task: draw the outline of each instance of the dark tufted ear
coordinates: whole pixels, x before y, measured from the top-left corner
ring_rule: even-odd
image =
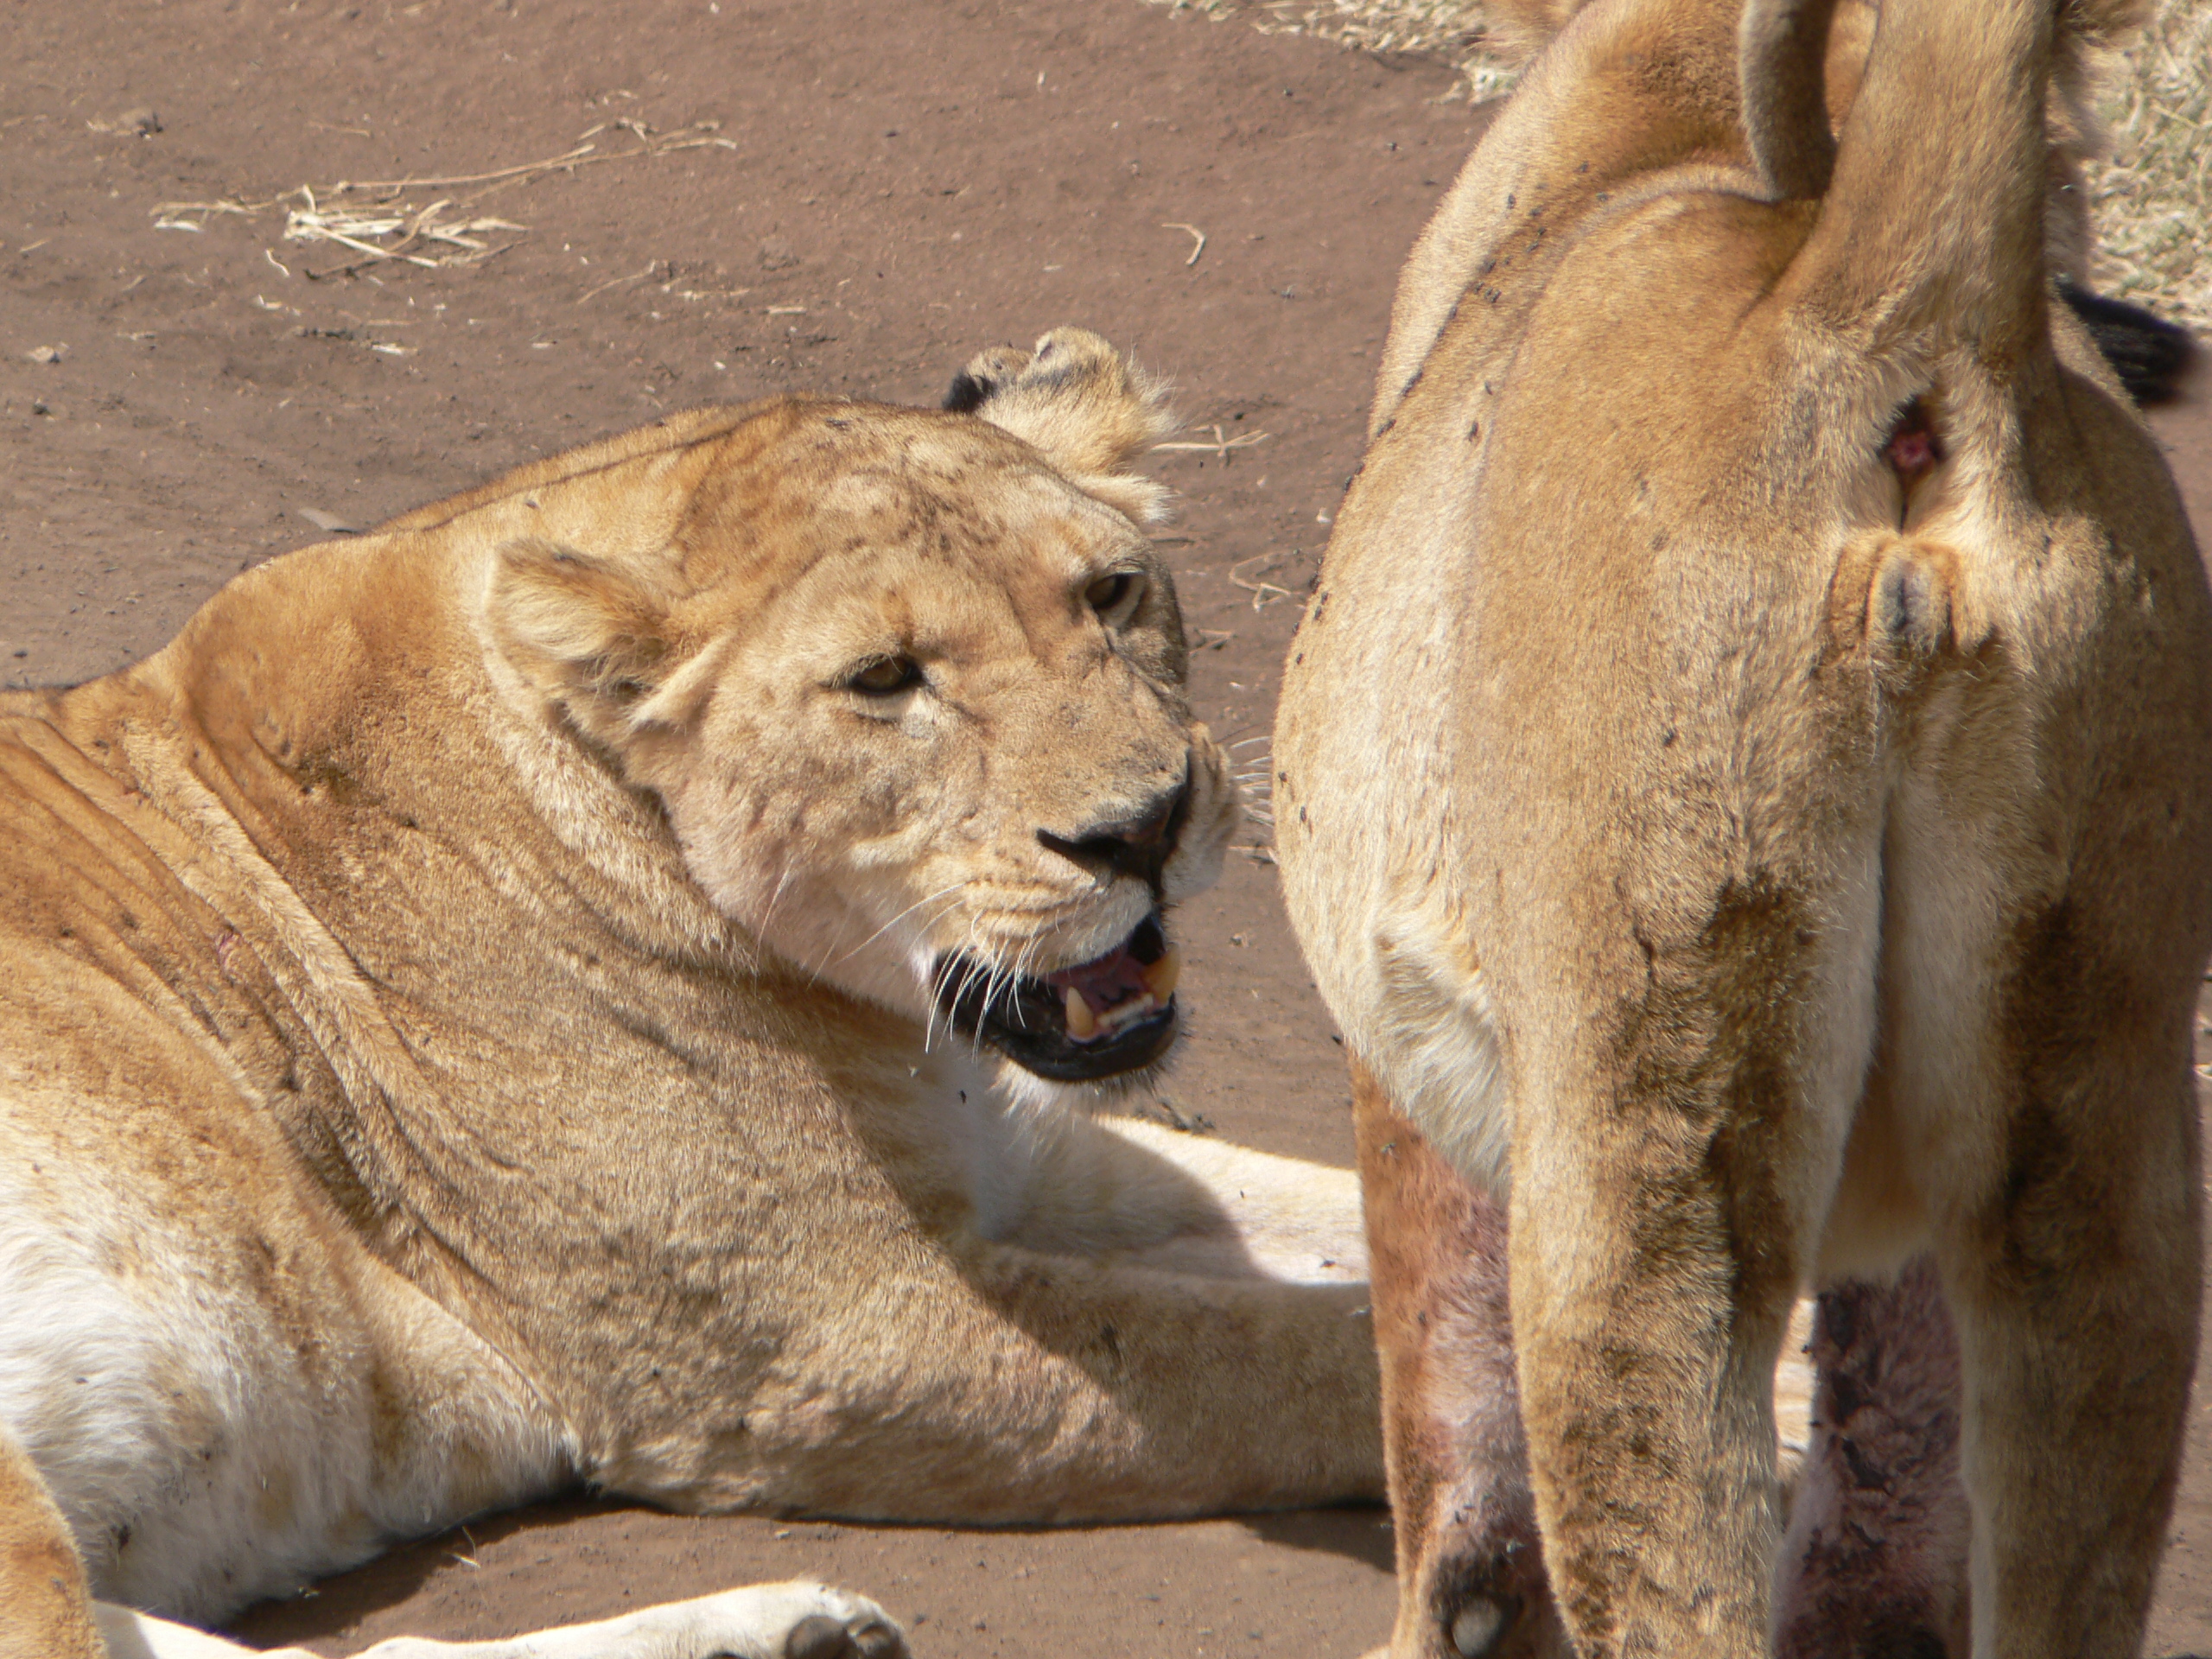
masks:
[[[1014,380],[1034,353],[1008,345],[988,348],[973,358],[955,377],[943,400],[943,408],[950,412],[967,414],[976,412],[991,396]]]
[[[1174,428],[1164,387],[1097,335],[1076,327],[1061,327],[1044,336],[1031,353],[1004,346],[978,353],[956,377],[944,400],[946,410],[978,416],[1027,441],[1079,487],[1145,524],[1165,518],[1168,492],[1161,484],[1125,470],[1137,454]]]

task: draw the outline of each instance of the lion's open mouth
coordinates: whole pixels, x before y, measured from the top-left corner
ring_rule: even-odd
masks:
[[[1175,1038],[1178,1015],[1173,994],[1180,964],[1155,914],[1147,915],[1124,941],[1098,958],[1041,976],[993,975],[984,964],[958,954],[940,958],[934,976],[939,1005],[957,1031],[988,1042],[1024,1068],[1048,1079],[1072,1082],[1102,1079],[1150,1064],[1162,1056]]]

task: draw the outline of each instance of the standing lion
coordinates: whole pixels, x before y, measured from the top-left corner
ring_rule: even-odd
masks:
[[[1906,1422],[1854,1471],[1877,1483],[1904,1449],[1957,1455],[1970,1535],[1964,1614],[1941,1594],[1863,1612],[1868,1653],[1941,1651],[1966,1626],[1977,1655],[2126,1656],[2139,1645],[2179,1464],[2202,1270],[2192,1017],[2212,930],[2212,595],[2159,447],[2064,296],[2062,105],[2096,35],[2126,19],[2109,0],[1883,0],[1862,53],[1829,51],[1834,0],[1523,0],[1556,29],[1426,231],[1401,283],[1365,463],[1343,507],[1284,681],[1275,747],[1277,842],[1291,913],[1354,1064],[1402,1550],[1399,1657],[1524,1652],[1559,1634],[1532,1618],[1536,1538],[1566,1636],[1582,1656],[1766,1654],[1782,1516],[1770,1380],[1794,1298],[1806,1283],[1885,1276],[1923,1250],[1936,1264],[1898,1294],[1950,1309],[1961,1392],[1955,1423]],[[1952,1332],[1884,1358],[1840,1320],[1896,1319],[1897,1302],[1855,1298],[1824,1311],[1822,1410],[1846,1414],[1845,1380],[1943,1379]],[[1508,1300],[1529,1486],[1485,1510],[1460,1478],[1516,1450],[1498,1377]],[[1851,1447],[1828,1440],[1815,1470],[1827,1499]]]

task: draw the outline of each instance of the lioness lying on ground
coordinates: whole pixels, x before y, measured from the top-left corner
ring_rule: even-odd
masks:
[[[1553,37],[1440,207],[1401,281],[1365,465],[1344,505],[1283,685],[1274,755],[1278,848],[1292,916],[1352,1056],[1402,1570],[1395,1656],[1491,1655],[1571,1641],[1580,1655],[1827,1653],[2125,1654],[2139,1643],[2177,1468],[2201,1287],[2191,1016],[2212,925],[2212,603],[2159,449],[2066,303],[2065,119],[2088,47],[2130,10],[2106,0],[1883,0],[1878,11],[1813,0],[1509,0]],[[1926,1249],[1894,1288],[1824,1299],[1813,1471],[1774,1593],[1782,1523],[1767,1380],[1794,1294],[1806,1282],[1884,1276]],[[1547,1615],[1536,1533],[1565,1631]]]
[[[1011,1096],[1141,1071],[1169,1048],[1178,1016],[1164,907],[1211,880],[1239,808],[1219,750],[1183,702],[1184,645],[1171,581],[1140,531],[1162,493],[1123,467],[1160,427],[1159,398],[1102,340],[1071,329],[971,365],[946,413],[800,398],[688,414],[241,575],[146,663],[85,686],[0,704],[0,1653],[61,1658],[201,1652],[200,1636],[86,1598],[204,1623],[463,1516],[580,1483],[687,1510],[759,1508],[945,1522],[1102,1520],[1380,1497],[1382,1480],[1355,1181],[1344,1173]],[[898,1651],[897,1631],[872,1603],[798,1584],[663,1609],[531,1654],[804,1656]]]

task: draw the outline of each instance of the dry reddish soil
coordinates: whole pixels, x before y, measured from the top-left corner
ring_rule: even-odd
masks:
[[[82,679],[151,651],[229,575],[341,523],[363,525],[515,463],[692,404],[803,388],[931,401],[973,349],[1077,320],[1128,345],[1174,379],[1194,429],[1236,447],[1158,458],[1185,502],[1167,542],[1198,637],[1198,702],[1230,740],[1265,739],[1279,662],[1348,474],[1397,263],[1481,124],[1433,64],[1362,56],[1112,0],[630,0],[618,7],[564,0],[170,0],[168,4],[0,1],[0,676],[16,685]],[[343,1653],[391,1633],[486,1637],[761,1578],[819,1574],[877,1595],[931,1655],[1354,1654],[1387,1633],[1392,1601],[1387,1519],[1370,1510],[1042,1534],[684,1518],[582,1501],[517,1512],[412,1548],[239,1622],[245,1638]],[[1192,1039],[1169,1090],[1174,1110],[1269,1149],[1350,1161],[1341,1060],[1260,856],[1237,855],[1218,890],[1185,914]],[[344,276],[345,250],[282,240],[282,210],[207,215],[201,231],[158,228],[155,207],[368,179],[455,178],[564,154],[596,127],[592,163],[508,184],[471,209],[527,228],[490,236],[506,251],[469,268],[378,267]],[[2212,1440],[2199,1417],[2152,1650],[2212,1647]],[[2190,408],[2158,423],[2212,542],[2212,416]],[[728,143],[602,162],[639,144],[625,120],[664,133],[712,120]],[[483,186],[418,188],[415,206]]]

